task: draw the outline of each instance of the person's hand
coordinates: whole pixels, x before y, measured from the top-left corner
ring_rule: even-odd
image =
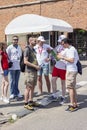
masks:
[[[38,65],[35,66],[36,70],[40,70],[42,68]]]
[[[59,52],[57,56],[58,58],[59,59],[63,59],[63,57]]]
[[[51,59],[52,58],[47,58],[46,57],[45,62],[49,62]]]

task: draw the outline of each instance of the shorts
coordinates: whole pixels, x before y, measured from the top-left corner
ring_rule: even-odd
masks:
[[[8,75],[9,70],[4,70],[4,71],[3,75],[5,76],[9,76]]]
[[[76,84],[76,78],[77,72],[67,72],[66,75],[66,84],[67,88],[75,88]]]
[[[40,76],[42,75],[42,73],[47,76],[49,75],[49,64],[44,64],[42,65],[40,70],[38,70],[37,75]]]
[[[34,71],[30,72],[26,72],[25,75],[26,79],[25,80],[25,85],[31,87],[35,87],[37,83],[37,71],[34,72]]]
[[[52,73],[52,77],[60,77],[60,79],[65,80],[66,78],[66,70],[55,68],[57,67],[54,67]]]

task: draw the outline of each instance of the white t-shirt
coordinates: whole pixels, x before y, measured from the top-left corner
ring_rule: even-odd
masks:
[[[57,47],[56,46],[54,50],[58,53],[59,53],[64,50],[64,48],[60,43]]]
[[[55,66],[56,68],[66,70],[66,62],[64,60],[60,60],[56,62]],[[61,45],[59,45],[55,48],[56,50],[56,52],[62,54],[64,57],[65,55],[65,53],[67,49],[63,49],[65,48]]]
[[[22,51],[19,45],[18,46],[17,48],[12,45],[14,44],[12,44],[8,46],[6,50],[9,58],[11,62],[12,60],[13,64],[13,66],[9,69],[12,70],[20,70],[20,58],[22,54]]]
[[[68,50],[66,52],[66,57],[69,58],[74,58],[74,63],[66,62],[66,67],[67,71],[77,71],[77,67],[76,64],[79,59],[79,57],[76,49],[72,46],[71,45],[69,49],[68,47]]]
[[[49,63],[44,60],[49,57],[47,56],[49,55],[47,51],[48,49],[52,49],[50,50],[54,49],[49,45],[47,44],[43,44],[43,46],[41,47],[37,44],[34,48],[36,52],[36,54],[37,60],[39,65],[46,64],[47,64]]]

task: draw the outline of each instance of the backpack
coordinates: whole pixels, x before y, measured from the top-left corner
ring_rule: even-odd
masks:
[[[82,75],[82,66],[79,60],[78,59],[76,66],[77,64],[77,69],[79,74]]]
[[[24,63],[24,52],[22,50],[22,55],[20,59],[20,68],[21,72],[25,72],[25,67],[26,65]],[[30,49],[27,45],[26,48]]]
[[[21,72],[25,72],[25,67],[26,65],[24,63],[24,52],[22,50],[22,55],[20,59],[20,68]]]

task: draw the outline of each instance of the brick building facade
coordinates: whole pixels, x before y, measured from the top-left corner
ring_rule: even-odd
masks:
[[[74,29],[82,29],[86,31],[87,31],[87,0],[14,0],[0,0],[0,41],[4,40],[5,38],[5,34],[4,32],[5,28],[11,20],[12,20],[16,17],[25,14],[38,14],[44,16],[55,18],[61,19],[64,20],[72,25]]]
[[[49,17],[57,18],[62,19],[69,23],[73,26],[74,30],[75,28],[79,28],[82,29],[87,30],[87,0],[14,0],[1,0],[0,3],[0,40],[4,39],[4,30],[6,26],[11,20],[20,15],[29,13],[30,14],[38,14]]]

